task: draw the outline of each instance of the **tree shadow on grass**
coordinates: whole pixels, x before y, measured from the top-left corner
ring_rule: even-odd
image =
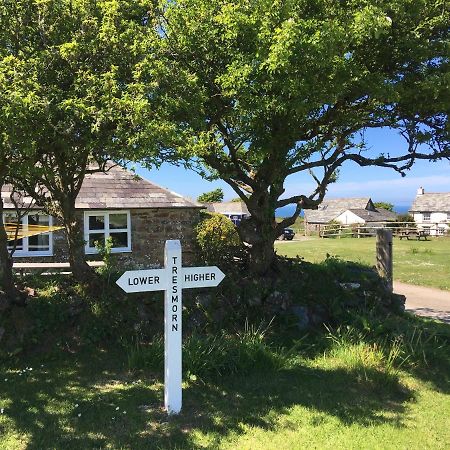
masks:
[[[183,413],[179,416],[168,418],[162,408],[163,388],[161,381],[148,376],[138,380],[123,369],[123,355],[118,354],[113,358],[108,354],[97,353],[82,355],[65,355],[58,360],[19,376],[17,372],[7,372],[8,382],[3,382],[0,397],[5,407],[5,419],[0,424],[0,436],[13,431],[17,434],[28,437],[27,449],[59,448],[70,449],[117,448],[148,449],[157,448],[195,448],[192,432],[196,430],[209,434],[218,442],[231,433],[242,433],[242,424],[271,430],[275,425],[276,417],[297,405],[338,419],[343,425],[358,424],[362,426],[389,423],[402,427],[406,404],[413,396],[394,379],[388,380],[379,379],[380,373],[368,371],[362,379],[359,373],[338,369],[330,370],[301,366],[279,372],[257,373],[246,376],[227,377],[206,383],[190,384],[184,391]]]

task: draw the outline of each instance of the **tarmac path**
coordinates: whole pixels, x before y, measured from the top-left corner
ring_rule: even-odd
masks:
[[[428,287],[412,285],[396,281],[394,281],[394,292],[401,294],[406,296],[406,310],[422,316],[438,319],[450,324],[450,292]]]

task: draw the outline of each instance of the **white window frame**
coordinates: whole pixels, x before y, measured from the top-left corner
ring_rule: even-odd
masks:
[[[424,212],[423,215],[423,221],[426,222],[430,222],[431,220],[431,213],[429,212]]]
[[[29,251],[29,237],[25,237],[21,238],[23,245],[23,250],[15,250],[12,257],[34,257],[53,256],[53,233],[54,232],[50,231],[42,234],[47,234],[49,237],[49,250],[41,251]],[[21,218],[21,223],[24,228],[28,226],[28,215],[40,215],[49,217],[49,227],[53,226],[53,217],[47,214],[40,211],[34,212],[34,211],[28,213]],[[5,216],[11,212],[5,211],[3,217],[4,222],[5,220]],[[10,250],[10,246],[8,246],[8,250]]]
[[[96,248],[89,247],[89,234],[100,234],[103,230],[89,230],[89,217],[94,216],[103,216],[105,225],[104,232],[105,240],[110,237],[110,233],[127,232],[127,247],[117,247],[111,249],[111,253],[126,253],[132,251],[131,238],[131,215],[129,210],[117,210],[105,211],[84,211],[84,230],[85,250],[85,254],[98,254],[98,249]],[[127,228],[115,229],[110,230],[109,216],[112,214],[127,214]]]

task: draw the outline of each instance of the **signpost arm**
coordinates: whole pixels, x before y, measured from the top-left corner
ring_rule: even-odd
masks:
[[[164,397],[165,405],[168,414],[177,414],[181,411],[182,401],[182,294],[181,245],[179,240],[167,240],[165,246],[165,269],[167,272],[167,287],[165,291],[165,389]]]

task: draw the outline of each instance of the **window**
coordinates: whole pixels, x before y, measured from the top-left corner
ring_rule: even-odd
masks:
[[[446,234],[446,228],[444,227],[439,227],[438,230],[438,235],[442,235],[442,236]]]
[[[431,213],[423,213],[423,221],[430,221],[431,217]]]
[[[99,253],[96,247],[97,244],[104,245],[107,238],[112,237],[112,252],[116,253],[123,252],[127,252],[131,251],[131,236],[130,215],[129,211],[112,211],[110,212],[85,212],[84,222],[85,240],[86,241],[85,250],[87,254]]]
[[[23,238],[16,241],[15,251],[13,255],[18,257],[23,256],[53,256],[53,232],[48,232]],[[51,226],[53,225],[53,220],[51,216],[41,213],[32,213],[24,216],[21,220],[21,224],[24,230],[28,229],[28,225]],[[17,215],[14,213],[4,213],[4,223],[17,223]],[[8,248],[13,250],[13,245],[9,245]]]
[[[430,235],[430,228],[428,225],[427,227],[423,227],[423,230],[424,234],[429,235]]]

